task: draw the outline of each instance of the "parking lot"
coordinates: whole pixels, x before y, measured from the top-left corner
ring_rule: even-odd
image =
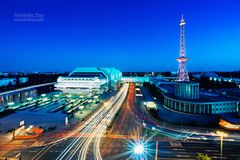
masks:
[[[45,131],[45,135],[49,133],[56,132],[66,129],[71,126],[82,121],[90,114],[95,110],[109,97],[115,93],[111,92],[104,93],[103,95],[99,95],[92,93],[84,96],[76,94],[68,94],[60,92],[52,92],[47,94],[43,94],[38,97],[34,99],[28,98],[27,102],[15,104],[11,107],[15,108],[15,112],[4,116],[0,117],[0,136],[8,136],[7,141],[11,140],[12,131],[19,127],[20,121],[24,121],[26,127],[32,125],[43,128]],[[68,117],[68,125],[65,123],[66,117]]]

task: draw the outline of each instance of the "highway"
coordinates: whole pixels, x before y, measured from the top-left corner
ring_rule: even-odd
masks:
[[[142,110],[135,102],[135,94],[134,90],[135,86],[133,82],[130,85],[128,98],[126,103],[108,136],[102,138],[102,142],[101,151],[104,160],[113,160],[134,158],[133,149],[133,145],[139,138],[143,138],[145,142],[146,148],[146,155],[144,159],[162,159],[169,160],[178,159],[182,159],[186,160],[195,159],[196,153],[203,153],[207,154],[213,158],[211,159],[220,159],[220,142],[219,137],[210,134],[207,138],[201,134],[197,135],[198,129],[195,129],[195,133],[191,132],[193,128],[191,128],[191,131],[187,130],[182,130],[173,126],[169,127],[165,124],[160,124],[151,117],[146,110]],[[238,151],[240,147],[240,142],[229,138],[227,142],[225,138],[223,149],[223,159],[237,159],[240,155]],[[142,125],[143,119],[145,123],[148,130],[152,130],[152,132],[148,132],[147,136],[142,134],[143,129]],[[158,149],[156,153],[156,148]]]
[[[119,91],[116,95],[111,98],[106,102],[88,119],[82,124],[77,127],[69,134],[62,138],[48,144],[44,147],[33,147],[22,151],[22,159],[41,160],[46,160],[50,159],[63,160],[77,159],[81,160],[88,159],[88,156],[92,156],[92,155],[88,155],[88,151],[90,148],[92,142],[94,142],[94,150],[93,154],[94,159],[98,160],[102,159],[99,146],[101,138],[106,131],[107,125],[109,125],[113,118],[121,107],[127,96],[129,84],[125,84]]]
[[[130,83],[129,92],[126,103],[120,112],[117,120],[115,121],[113,126],[110,132],[108,133],[107,137],[103,137],[102,140],[101,151],[103,158],[109,160],[116,159],[123,159],[127,158],[132,157],[132,149],[131,147],[129,148],[130,143],[136,140],[141,138],[142,132],[142,126],[141,113],[137,113],[138,111],[136,106],[135,105],[135,85],[134,83]]]
[[[154,131],[171,138],[173,140],[164,141],[160,140],[156,138],[152,138],[152,141],[163,141],[158,143],[158,155],[159,159],[195,159],[195,155],[198,153],[202,153],[207,154],[214,159],[220,159],[220,137],[216,133],[211,130],[203,128],[194,127],[169,125],[169,124],[158,122],[149,114],[145,107],[139,106],[138,108],[142,114],[142,118],[145,122],[146,128],[150,129],[154,129]],[[224,138],[224,144],[223,153],[224,151],[223,159],[236,159],[240,157],[240,153],[238,153],[240,146],[240,141],[239,134],[234,134],[230,134]],[[148,147],[149,145],[149,150],[155,150],[156,142],[149,142]]]
[[[61,138],[42,147],[34,147],[22,150],[22,159],[31,160],[46,160],[50,159],[65,160],[75,159],[82,160],[88,159],[93,160],[103,160],[134,159],[133,147],[136,142],[141,139],[144,141],[145,147],[145,152],[144,159],[163,159],[165,160],[182,159],[186,160],[195,159],[195,155],[198,153],[208,154],[213,159],[220,159],[220,138],[209,134],[209,139],[205,136],[196,134],[198,130],[194,133],[187,130],[182,130],[173,126],[169,126],[165,124],[160,124],[153,119],[144,108],[140,108],[136,103],[135,92],[135,83],[130,83],[123,86],[119,92],[97,110],[89,119],[75,127],[73,130]],[[240,146],[240,142],[230,138],[225,139],[223,147],[223,159],[237,159],[240,155],[239,150]],[[116,118],[110,131],[106,134],[107,127],[112,121],[114,117]],[[19,151],[15,151],[15,155],[19,155]],[[143,122],[145,123],[145,127],[143,126]],[[147,127],[148,132],[145,131]],[[124,107],[120,107],[124,104]]]
[[[112,131],[112,134],[119,135],[125,135],[138,136],[141,131],[141,128],[138,127],[142,125],[141,124],[140,116],[138,116],[137,111],[135,106],[134,108],[135,102],[135,84],[133,83],[131,83],[129,89],[129,93],[126,104],[125,104],[124,108],[120,113],[120,115],[117,122],[115,124]]]
[[[142,116],[142,118],[145,122],[147,128],[151,129],[153,128],[162,133],[163,134],[176,139],[187,140],[216,140],[219,138],[216,134],[216,129],[204,128],[198,127],[182,126],[170,124],[163,122],[158,121],[149,114],[147,110],[143,105],[139,105],[138,108]],[[233,138],[235,142],[236,141],[240,142],[240,137],[239,133],[234,132],[230,132],[229,131],[227,141],[229,138],[230,142]],[[152,96],[147,92],[146,93],[146,89],[142,89],[144,94],[148,94],[148,96]],[[157,105],[162,105],[162,104],[156,101]]]

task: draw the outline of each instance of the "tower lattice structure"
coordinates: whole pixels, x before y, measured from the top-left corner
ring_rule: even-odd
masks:
[[[182,18],[180,22],[180,29],[181,27],[180,34],[180,50],[179,57],[175,59],[179,62],[177,76],[177,81],[189,81],[189,77],[186,67],[186,62],[190,59],[186,57],[185,42],[185,28],[184,30],[185,25],[185,21],[182,15]]]

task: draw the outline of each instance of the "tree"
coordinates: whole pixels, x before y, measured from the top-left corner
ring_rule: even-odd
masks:
[[[209,156],[206,154],[197,153],[196,158],[196,160],[211,160],[211,157],[207,157]]]

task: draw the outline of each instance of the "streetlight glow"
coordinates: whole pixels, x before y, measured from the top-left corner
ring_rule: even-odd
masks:
[[[33,99],[34,98],[30,97],[26,99],[29,101]]]
[[[134,148],[134,153],[137,154],[142,154],[144,151],[144,146],[141,144],[137,144]]]
[[[228,137],[228,134],[224,132],[220,131],[217,131],[216,134],[218,136],[224,137]]]
[[[9,102],[8,105],[12,106],[12,105],[16,104],[13,102]]]

